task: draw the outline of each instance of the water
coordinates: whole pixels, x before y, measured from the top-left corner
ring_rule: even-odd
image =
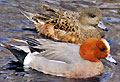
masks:
[[[93,6],[101,8],[103,13],[103,19],[102,19],[110,30],[107,34],[106,37],[108,40],[111,40],[115,43],[111,45],[111,53],[118,63],[118,65],[115,65],[111,63],[104,60],[101,61],[104,63],[105,69],[104,73],[99,76],[87,79],[73,79],[61,77],[51,76],[53,75],[47,75],[40,72],[36,71],[32,69],[27,70],[23,68],[23,66],[18,63],[16,59],[9,51],[4,48],[3,49],[0,45],[0,82],[120,82],[120,48],[119,50],[120,44],[119,38],[120,34],[120,9],[119,11],[120,5],[120,1],[118,0],[105,0],[107,1],[101,0],[81,0],[75,1],[69,0],[65,1],[55,0],[14,0],[0,0],[0,41],[5,42],[9,42],[8,38],[15,38],[27,35],[28,34],[33,34],[35,33],[35,29],[34,31],[31,30],[35,28],[34,27],[33,23],[23,16],[16,7],[20,6],[26,10],[32,12],[38,12],[35,10],[39,9],[40,5],[44,3],[53,4],[60,6],[67,9],[76,11],[80,11],[81,6],[84,7]]]
[[[103,20],[109,22],[120,22],[120,18],[110,17],[104,17]]]
[[[0,4],[4,5],[2,4],[6,5],[17,6],[19,6],[7,0],[1,0],[0,3]]]

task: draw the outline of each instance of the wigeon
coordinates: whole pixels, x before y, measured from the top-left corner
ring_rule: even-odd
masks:
[[[68,42],[76,44],[81,44],[81,43],[89,38],[93,37],[100,38],[105,36],[105,31],[108,31],[107,27],[103,24],[101,20],[102,14],[101,10],[98,8],[92,7],[83,9],[81,12],[66,11],[62,10],[52,9],[47,6],[43,6],[44,10],[45,13],[40,13],[34,14],[24,11],[20,10],[29,20],[33,21],[36,27],[36,28],[40,34],[43,34],[47,36],[52,38],[52,39],[61,41]]]
[[[105,58],[106,56],[106,59],[116,64],[116,62],[110,55],[110,47],[108,43],[105,39],[91,38],[90,38],[82,43],[84,44],[80,45],[82,46],[78,45],[69,43],[61,42],[57,42],[46,39],[40,39],[26,38],[24,42],[28,44],[30,46],[18,46],[5,43],[1,43],[1,45],[5,47],[11,51],[16,57],[19,61],[19,62],[24,64],[25,67],[30,67],[36,70],[44,73],[53,75],[66,77],[71,78],[86,78],[93,77],[100,74],[104,71],[104,67],[102,63],[99,59],[101,58]]]

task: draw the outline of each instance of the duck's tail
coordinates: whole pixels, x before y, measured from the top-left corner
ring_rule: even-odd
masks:
[[[26,17],[33,22],[35,23],[33,24],[38,24],[38,23],[42,25],[45,24],[46,21],[48,21],[53,18],[59,18],[61,15],[63,11],[61,10],[57,10],[53,9],[48,6],[44,5],[43,7],[42,5],[42,8],[44,12],[44,13],[39,12],[39,13],[34,14],[23,10],[19,8],[20,12]]]
[[[0,42],[0,45],[4,47],[10,51],[18,60],[22,65],[24,61],[24,60],[28,53],[30,53],[30,51],[28,47],[29,46],[18,46],[6,43]]]
[[[45,21],[49,20],[49,17],[45,16],[47,15],[42,14],[38,13],[40,14],[35,14],[25,11],[24,11],[20,9],[19,9],[22,14],[26,17],[33,22],[35,23],[33,24],[38,24],[38,23],[42,25],[45,24]]]

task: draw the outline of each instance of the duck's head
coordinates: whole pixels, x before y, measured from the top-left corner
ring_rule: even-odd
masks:
[[[80,17],[80,22],[82,25],[86,25],[91,26],[98,27],[103,30],[108,31],[107,27],[103,24],[101,20],[102,16],[102,13],[100,9],[99,8],[91,7],[90,8],[86,8],[81,12]]]
[[[98,59],[107,57],[110,52],[110,47],[108,42],[104,39],[92,38],[90,38],[84,42],[83,43],[80,47],[80,55],[83,59],[93,62],[99,62],[100,60]],[[111,61],[110,59],[109,61]]]

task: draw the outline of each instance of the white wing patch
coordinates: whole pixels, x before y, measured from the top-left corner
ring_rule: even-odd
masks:
[[[63,61],[53,60],[48,60],[50,61],[58,63],[62,63],[67,64],[67,63]]]

